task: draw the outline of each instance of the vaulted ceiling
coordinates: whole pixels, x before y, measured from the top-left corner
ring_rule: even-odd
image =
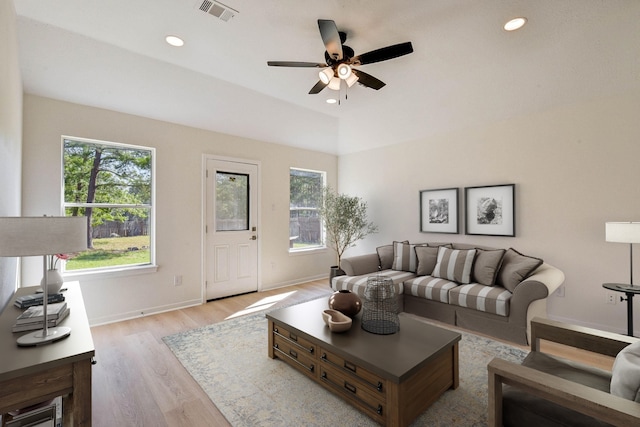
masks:
[[[223,4],[238,12],[226,22],[199,9],[204,0],[14,0],[17,13],[21,70],[25,92],[240,136],[338,154],[348,153],[477,126],[562,105],[640,91],[640,0],[336,0],[312,1],[290,0],[223,0]],[[327,88],[315,96],[307,93],[318,80],[318,69],[267,67],[268,60],[324,62],[324,48],[316,19],[333,19],[356,54],[411,40],[415,52],[407,56],[360,67],[387,84],[377,91],[359,85],[337,92]],[[515,32],[504,31],[503,23],[516,16],[527,17],[527,25]],[[179,35],[186,43],[181,49],[167,45],[164,37],[169,34]],[[326,104],[328,97],[340,98],[340,104]]]

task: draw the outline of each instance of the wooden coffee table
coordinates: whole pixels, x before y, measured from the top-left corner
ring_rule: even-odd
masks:
[[[266,315],[268,321],[269,357],[280,359],[344,399],[377,421],[388,426],[407,426],[447,390],[457,388],[459,383],[458,352],[459,333],[427,324],[405,316],[400,316],[400,329],[398,333],[387,335],[376,335],[361,329],[360,314],[354,320],[351,329],[343,333],[331,333],[322,319],[321,312],[328,308],[326,297],[274,311]]]

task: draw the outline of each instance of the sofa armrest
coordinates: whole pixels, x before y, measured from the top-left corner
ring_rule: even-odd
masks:
[[[556,291],[562,284],[564,282],[565,276],[563,272],[557,268],[547,263],[543,263],[534,271],[532,275],[525,279],[521,284],[530,281],[537,281],[543,283],[547,287],[549,296]]]
[[[549,319],[543,318],[534,318],[531,322],[531,351],[540,351],[540,340],[545,340],[555,342],[576,348],[590,351],[596,353],[614,357],[625,347],[640,340],[637,338],[580,326],[567,324]]]
[[[358,256],[343,258],[341,261],[340,266],[347,276],[358,276],[377,272],[379,268],[379,259],[377,253],[367,254]]]
[[[502,385],[504,384],[521,389],[528,393],[614,425],[621,426],[636,425],[640,419],[640,404],[636,402],[615,396],[599,390],[546,373],[498,358],[494,358],[488,365],[488,414],[489,426],[496,427],[502,426]]]

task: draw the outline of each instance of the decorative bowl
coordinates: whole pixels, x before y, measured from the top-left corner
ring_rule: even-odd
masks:
[[[346,331],[350,329],[352,325],[352,319],[344,314],[336,310],[330,309],[325,309],[322,314],[323,319],[329,328],[331,332],[335,332],[337,333]]]

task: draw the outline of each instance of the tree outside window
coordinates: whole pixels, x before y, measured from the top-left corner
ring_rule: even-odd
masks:
[[[324,235],[319,210],[322,204],[326,172],[290,168],[290,205],[289,246],[291,251],[324,247]]]
[[[109,268],[136,265],[150,264],[153,258],[152,245],[153,186],[152,181],[153,149],[105,142],[63,138],[64,206],[66,216],[87,216],[88,238],[88,251],[73,255],[66,265],[66,270],[76,270]]]

